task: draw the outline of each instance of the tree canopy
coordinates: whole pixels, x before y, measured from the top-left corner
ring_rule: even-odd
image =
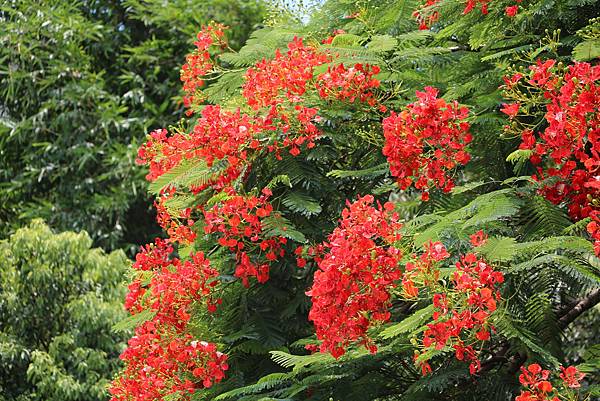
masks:
[[[239,52],[228,48],[226,27],[212,23],[202,30],[181,71],[188,120],[177,127],[152,131],[137,156],[147,166],[151,192],[157,196],[158,220],[168,238],[147,245],[136,257],[128,307],[142,340],[127,349],[124,372],[112,383],[113,399],[276,400],[508,399],[529,400],[597,396],[597,330],[587,325],[597,319],[598,287],[596,171],[598,112],[598,6],[594,1],[467,2],[347,1],[327,1],[306,24],[282,12],[272,24],[254,32]],[[154,374],[143,373],[149,362]],[[159,284],[169,296],[157,294]],[[147,343],[163,344],[150,350]]]
[[[596,0],[386,0],[270,1],[56,0],[48,2],[4,1],[0,10],[0,224],[0,254],[9,267],[0,271],[0,367],[0,388],[5,399],[105,399],[113,401],[286,400],[457,400],[574,401],[600,398],[600,257],[600,6]],[[130,264],[120,251],[107,255],[91,245],[128,252],[146,241]],[[54,229],[90,232],[56,234],[39,220],[18,228],[40,216]],[[122,285],[124,266],[129,264],[126,290]]]
[[[121,250],[106,254],[98,248],[91,249],[92,241],[87,234],[67,232],[55,234],[38,219],[28,226],[20,229],[8,239],[0,242],[0,256],[2,263],[0,276],[0,400],[106,400],[106,387],[119,365],[118,357],[123,348],[127,333],[114,333],[111,328],[125,317],[121,302],[125,291],[122,285],[129,262]]]

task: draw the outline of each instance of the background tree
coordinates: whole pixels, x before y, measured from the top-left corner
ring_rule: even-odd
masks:
[[[179,91],[178,78],[185,48],[193,42],[193,31],[214,18],[234,26],[232,46],[239,47],[256,24],[262,20],[263,5],[253,0],[235,2],[215,0],[190,4],[186,2],[89,1],[53,1],[47,2],[3,1],[0,8],[0,58],[2,62],[0,84],[0,173],[2,183],[0,194],[0,225],[5,236],[33,217],[43,217],[53,228],[89,232],[96,244],[109,249],[128,247],[133,250],[156,229],[152,222],[151,201],[146,195],[143,173],[134,163],[137,141],[149,127],[172,124],[180,118],[182,109],[177,100]]]
[[[3,262],[0,279],[0,400],[103,400],[107,398],[106,387],[111,377],[120,365],[118,357],[124,346],[125,335],[111,332],[113,326],[124,317],[122,302],[124,291],[122,283],[129,262],[121,250],[106,255],[101,249],[91,249],[92,241],[87,234],[67,232],[55,235],[41,220],[34,220],[29,227],[20,229],[8,239],[0,242],[0,256]]]

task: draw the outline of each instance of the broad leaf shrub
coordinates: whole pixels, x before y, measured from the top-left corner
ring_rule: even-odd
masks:
[[[87,234],[67,232],[55,235],[41,220],[34,220],[30,225],[19,230],[9,238],[0,242],[0,255],[2,262],[0,273],[0,400],[107,400],[106,386],[119,367],[119,353],[123,350],[128,333],[114,333],[111,328],[126,316],[121,305],[124,292],[122,285],[129,262],[121,250],[106,255],[101,249],[91,249],[92,240]]]
[[[558,28],[573,33],[594,25],[598,9],[565,0],[562,13],[554,14],[542,0],[513,5],[505,2],[479,2],[483,14],[473,28],[475,2],[435,2],[442,17],[429,20],[430,29],[419,31],[411,8],[389,0],[383,8],[367,1],[358,6],[331,0],[306,27],[270,27],[257,31],[240,52],[229,51],[226,26],[212,23],[203,28],[181,71],[189,121],[150,133],[137,158],[149,168],[150,189],[157,197],[158,220],[166,233],[138,253],[126,303],[135,333],[121,357],[126,367],[109,388],[114,400],[405,399],[465,399],[570,400],[597,395],[597,345],[575,358],[565,358],[564,348],[578,348],[579,341],[562,335],[568,327],[581,338],[594,338],[577,324],[582,313],[593,318],[600,296],[599,260],[594,250],[595,181],[598,102],[596,61],[573,61],[568,50],[580,45],[572,38],[561,43]]]

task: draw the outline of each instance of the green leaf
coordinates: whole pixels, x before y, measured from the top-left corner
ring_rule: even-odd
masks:
[[[383,175],[387,174],[388,170],[387,163],[383,163],[376,166],[361,170],[333,170],[328,173],[327,172],[327,176],[337,178],[374,178]]]
[[[335,36],[331,44],[332,47],[359,47],[361,42],[363,38],[357,35],[351,34],[340,34]]]
[[[484,185],[489,184],[489,182],[477,181],[475,182],[469,183],[461,186],[457,186],[453,188],[452,187],[451,193],[455,195],[471,191]]]
[[[399,323],[393,325],[388,327],[381,332],[379,336],[384,339],[389,339],[400,335],[406,333],[412,332],[417,330],[421,327],[424,322],[430,318],[432,314],[434,309],[433,305],[428,305],[428,306],[417,311],[413,313]]]
[[[298,231],[296,227],[288,220],[282,216],[277,216],[273,215],[266,218],[262,220],[262,224],[264,233],[268,236],[279,236],[290,239],[296,242],[300,243],[304,243],[307,241],[306,238],[302,232]]]
[[[372,37],[370,42],[365,46],[371,51],[381,53],[387,52],[393,50],[397,44],[397,40],[393,37],[389,35],[377,35]]]
[[[527,348],[534,353],[538,355],[548,362],[549,364],[557,367],[561,363],[548,351],[536,342],[541,340],[536,337],[534,333],[521,326],[514,321],[511,316],[506,313],[502,314],[500,313],[496,313],[495,324],[499,333],[503,335],[508,339],[516,340],[523,344]]]
[[[417,358],[415,362],[423,362],[428,361],[440,355],[442,355],[452,351],[452,347],[444,347],[444,348],[440,350],[433,348],[426,351],[420,354]]]
[[[316,353],[309,355],[294,355],[281,351],[271,351],[270,354],[272,355],[271,359],[278,364],[283,367],[288,368],[293,368],[295,370],[310,364],[324,362],[332,362],[336,360],[330,354],[324,353]]]
[[[300,192],[295,191],[287,193],[283,199],[282,203],[292,211],[301,213],[307,216],[315,215],[319,214],[322,210],[321,206],[317,200],[305,194]]]
[[[514,164],[521,162],[523,162],[528,161],[533,153],[533,151],[529,149],[517,149],[507,156],[506,161],[507,161]]]
[[[485,244],[477,248],[477,252],[483,255],[488,261],[507,261],[513,259],[514,256],[518,248],[516,246],[516,241],[514,238],[502,237],[492,237],[487,240]]]
[[[276,187],[280,184],[282,184],[286,186],[291,188],[292,184],[288,175],[287,175],[281,174],[283,175],[278,175],[272,178],[266,186],[268,188],[272,189]]]
[[[152,319],[156,315],[156,311],[149,309],[147,309],[134,315],[132,315],[122,320],[116,324],[111,327],[114,332],[120,332],[129,330],[134,328],[147,321]]]
[[[164,188],[170,185],[179,186],[183,186],[184,184],[197,183],[199,184],[208,182],[208,180],[212,174],[208,169],[204,160],[198,159],[186,159],[156,179],[154,182],[150,183],[148,188],[150,193],[157,194]]]
[[[572,55],[575,60],[582,61],[587,61],[595,59],[600,57],[600,39],[593,39],[582,42],[573,49]]]
[[[211,197],[206,201],[206,205],[209,207],[224,201],[230,198],[230,195],[225,192],[219,192]]]

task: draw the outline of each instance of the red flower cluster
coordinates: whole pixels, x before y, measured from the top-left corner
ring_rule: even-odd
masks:
[[[186,62],[182,67],[180,73],[180,78],[183,84],[184,95],[184,104],[187,108],[198,102],[197,95],[198,90],[204,85],[204,78],[214,67],[209,50],[214,44],[222,48],[227,46],[224,31],[228,28],[221,24],[211,23],[209,25],[203,26],[201,31],[197,35],[197,41],[194,42],[196,48],[194,52],[186,56]]]
[[[590,235],[594,241],[594,250],[596,255],[600,256],[600,210],[595,210],[591,212],[589,216],[591,219],[587,226],[587,230]]]
[[[401,238],[399,232],[401,227],[398,214],[393,212],[393,205],[387,202],[382,209],[380,205],[373,207],[374,199],[370,194],[351,202],[343,212],[341,222],[324,244],[325,255],[318,263],[319,270],[315,271],[313,287],[307,293],[312,299],[313,304],[308,319],[314,322],[317,336],[322,342],[320,346],[320,352],[329,352],[336,358],[342,355],[350,343],[357,342],[364,345],[374,353],[376,349],[366,332],[374,322],[386,322],[389,318],[390,291],[402,274],[399,264],[402,254],[394,245]]]
[[[248,105],[256,111],[262,111],[269,133],[281,133],[281,137],[271,135],[264,145],[271,152],[275,152],[276,156],[280,159],[280,148],[289,148],[292,155],[297,156],[300,152],[300,146],[306,143],[308,148],[313,148],[315,139],[321,134],[314,123],[318,120],[317,109],[305,106],[303,100],[309,84],[314,78],[314,68],[330,61],[330,57],[324,53],[320,52],[313,46],[305,46],[302,39],[295,37],[292,42],[288,44],[288,53],[282,54],[278,49],[273,60],[263,60],[247,71],[242,91]]]
[[[465,4],[465,7],[463,11],[463,15],[465,15],[471,12],[476,6],[480,6],[481,12],[483,15],[487,15],[489,13],[488,8],[488,6],[489,0],[467,0]]]
[[[380,83],[374,76],[380,72],[380,68],[375,66],[356,64],[352,67],[348,68],[342,64],[338,64],[328,68],[327,72],[319,75],[316,82],[316,86],[320,96],[325,99],[332,98],[353,103],[357,100],[368,103],[370,106],[374,106],[377,102],[372,89],[379,87]]]
[[[146,246],[136,257],[134,268],[140,272],[129,288],[125,306],[133,315],[149,309],[153,317],[137,329],[122,357],[128,365],[122,375],[113,383],[112,392],[115,400],[134,399],[159,399],[176,394],[185,400],[196,387],[207,387],[221,380],[227,367],[225,356],[217,352],[214,345],[193,341],[187,329],[193,305],[204,303],[211,313],[221,301],[212,296],[220,274],[201,253],[193,253],[185,260],[170,257],[174,243],[191,245],[196,239],[194,212],[201,211],[205,234],[216,236],[218,244],[234,253],[236,260],[235,274],[247,287],[252,276],[262,283],[269,279],[269,266],[284,255],[285,238],[267,234],[264,229],[264,219],[272,215],[273,209],[267,200],[272,193],[266,188],[260,196],[241,196],[231,189],[231,184],[249,172],[252,160],[264,151],[279,153],[282,148],[288,148],[291,155],[298,155],[301,146],[312,147],[320,133],[315,123],[319,118],[317,109],[303,104],[303,97],[308,89],[314,92],[320,90],[338,100],[358,99],[370,104],[375,101],[370,89],[379,85],[374,77],[379,68],[356,66],[348,70],[343,66],[331,71],[330,79],[314,77],[314,68],[331,60],[329,56],[303,44],[302,39],[295,38],[284,56],[278,51],[274,60],[259,63],[247,73],[243,93],[254,115],[243,114],[239,111],[224,111],[218,106],[205,106],[190,133],[176,128],[172,133],[162,130],[153,131],[138,152],[138,162],[149,165],[148,180],[153,181],[188,160],[198,161],[211,173],[197,182],[187,181],[185,189],[171,185],[163,188],[156,204],[158,221],[169,236],[169,240],[157,240],[155,244]],[[195,52],[188,57],[181,71],[186,106],[198,105],[201,100],[198,91],[207,75],[216,70],[217,66],[210,57],[214,47],[226,48],[223,25],[211,24],[198,34]],[[227,198],[211,207],[177,209],[174,205],[178,192],[198,193],[207,189],[227,194]],[[378,283],[371,292],[377,301],[384,304],[382,283],[390,279],[375,277]],[[380,312],[376,311],[373,318],[381,320]]]
[[[430,28],[433,24],[439,20],[439,11],[428,9],[440,2],[437,0],[426,0],[426,3],[422,5],[421,9],[413,11],[413,16],[417,21],[419,25],[419,30],[426,30]]]
[[[219,274],[210,264],[209,260],[205,258],[203,252],[198,252],[191,255],[189,259],[184,261],[174,258],[166,265],[155,270],[147,290],[143,287],[140,279],[133,281],[134,290],[128,294],[126,306],[132,313],[144,309],[149,309],[156,312],[155,321],[173,326],[180,330],[184,329],[190,318],[190,308],[193,303],[205,302],[209,311],[212,312],[216,310],[216,305],[220,303],[220,299],[213,299],[213,288],[219,283],[216,279]]]
[[[252,114],[223,110],[218,106],[209,105],[203,108],[190,132],[176,128],[170,133],[165,130],[152,131],[138,153],[138,163],[149,165],[148,180],[153,181],[185,162],[209,172],[195,183],[191,178],[163,188],[155,204],[159,223],[169,236],[169,240],[157,240],[155,244],[146,246],[136,257],[134,267],[140,273],[130,286],[125,305],[132,315],[149,310],[153,317],[137,329],[122,357],[128,365],[122,375],[113,383],[112,392],[114,400],[135,399],[159,399],[175,394],[184,399],[197,387],[207,387],[221,380],[227,367],[225,356],[217,352],[214,345],[194,342],[187,328],[193,305],[205,304],[212,313],[221,301],[213,296],[219,275],[202,253],[193,253],[184,260],[170,257],[174,243],[193,245],[197,235],[193,227],[198,216],[204,219],[204,234],[215,236],[219,245],[235,254],[235,275],[248,287],[250,277],[256,277],[261,284],[268,280],[270,265],[284,256],[286,238],[266,234],[263,221],[274,213],[268,200],[272,193],[266,188],[260,196],[242,196],[233,191],[232,183],[245,177],[250,170],[252,161],[263,152],[274,152],[277,158],[285,147],[295,157],[303,145],[310,149],[320,134],[316,124],[320,117],[316,108],[305,105],[306,91],[332,99],[353,102],[357,99],[370,105],[376,104],[372,89],[380,84],[374,77],[379,71],[378,67],[357,65],[349,69],[342,65],[330,70],[327,76],[315,77],[314,68],[332,60],[330,56],[304,44],[300,38],[295,38],[284,55],[278,52],[273,60],[261,62],[247,72],[243,92]],[[186,107],[197,106],[203,100],[198,91],[218,66],[210,55],[217,48],[225,48],[224,26],[211,24],[198,34],[195,52],[188,56],[181,71]],[[373,308],[373,320],[384,320],[385,284],[393,280],[386,272],[384,277],[363,278],[372,286],[355,305]],[[195,194],[206,190],[227,194],[227,198],[211,207],[204,206],[176,208],[178,192]],[[391,247],[377,258],[385,261],[399,254]],[[389,218],[389,211],[379,211]],[[355,310],[349,313],[354,317],[359,313]],[[355,287],[348,287],[349,295]]]
[[[138,149],[138,156],[136,160],[137,164],[145,164],[149,165],[149,171],[145,178],[149,181],[153,181],[180,163],[182,157],[179,151],[178,153],[172,146],[167,146],[168,140],[168,131],[165,129],[157,129],[147,135],[147,142]]]
[[[456,359],[469,361],[471,374],[475,373],[481,368],[476,345],[483,341],[489,340],[493,327],[488,321],[490,316],[496,309],[500,296],[496,286],[504,281],[503,275],[473,253],[465,254],[456,265],[456,270],[452,277],[451,286],[447,288],[439,284],[439,262],[451,256],[440,242],[426,244],[424,253],[418,257],[416,263],[408,263],[403,279],[404,292],[409,298],[418,296],[418,289],[415,282],[426,287],[433,293],[434,322],[429,324],[423,334],[422,344],[425,350],[432,349],[440,350],[449,347],[454,348]],[[415,353],[415,360],[424,375],[432,371],[427,360],[422,359],[420,351]],[[475,246],[483,245],[487,237],[481,231],[471,236],[471,243]]]
[[[287,239],[279,236],[265,236],[262,220],[272,214],[273,208],[268,202],[268,198],[273,194],[266,187],[260,197],[236,195],[232,190],[229,198],[211,208],[203,211],[205,222],[204,230],[206,234],[219,233],[218,244],[234,252],[236,256],[236,263],[235,276],[241,278],[244,286],[249,287],[248,277],[256,277],[259,283],[265,283],[269,277],[269,265],[285,255],[282,246],[286,244]]]
[[[514,17],[517,15],[519,8],[519,6],[517,5],[513,5],[511,6],[507,6],[505,9],[505,14],[510,17]],[[520,2],[520,0],[516,0],[519,2]]]
[[[179,400],[191,400],[191,396],[198,388],[209,387],[223,379],[224,373],[228,368],[227,356],[217,351],[214,344],[196,341],[188,334],[183,334],[175,331],[171,332],[152,321],[147,321],[136,329],[136,335],[129,340],[128,347],[120,357],[127,363],[126,369],[113,383],[109,390],[112,396],[111,401],[153,401],[173,397]]]
[[[559,401],[558,393],[553,384],[549,381],[550,371],[542,369],[539,364],[530,364],[527,368],[521,367],[522,372],[519,377],[520,384],[528,390],[522,390],[519,396],[515,397],[515,401]],[[561,373],[559,377],[562,381],[562,386],[568,388],[576,388],[580,387],[580,381],[585,375],[578,371],[577,367],[571,366],[565,368],[561,366]]]
[[[374,77],[379,71],[379,67],[359,64],[349,68],[341,64],[329,68],[327,73],[315,76],[315,68],[332,61],[332,56],[304,43],[301,38],[295,38],[288,46],[287,54],[277,51],[274,60],[263,60],[247,71],[243,88],[243,95],[251,108],[265,116],[264,121],[271,133],[281,133],[282,139],[274,135],[264,145],[270,152],[274,151],[278,157],[281,147],[290,148],[290,153],[295,156],[300,153],[300,146],[306,142],[308,148],[314,147],[314,140],[319,137],[320,132],[314,123],[320,120],[317,108],[305,106],[307,92],[317,91],[322,98],[353,102],[357,100],[373,106],[377,103],[372,90],[380,85]]]
[[[427,0],[425,4],[422,5],[420,9],[415,11],[413,14],[419,24],[419,29],[424,30],[429,29],[433,24],[439,20],[439,12],[431,8],[441,2],[439,0]],[[479,6],[482,14],[486,16],[489,12],[488,5],[491,0],[465,0],[465,7],[463,10],[463,15],[469,14],[472,11]],[[518,5],[513,5],[505,8],[505,14],[509,17],[514,17],[518,12]],[[521,3],[523,0],[516,0],[517,3]]]
[[[222,379],[227,368],[227,356],[217,351],[215,344],[193,341],[191,335],[186,332],[192,305],[199,302],[205,302],[209,311],[214,311],[220,300],[214,300],[212,296],[213,288],[217,283],[218,272],[212,268],[202,252],[194,253],[186,262],[176,258],[170,259],[173,248],[166,240],[156,239],[155,243],[147,246],[137,255],[133,268],[140,271],[140,275],[130,284],[125,303],[126,308],[134,315],[148,309],[153,312],[152,318],[136,328],[134,337],[129,340],[127,349],[122,353],[121,358],[127,365],[123,373],[113,382],[110,390],[113,401],[128,400],[157,400],[169,395],[178,395],[180,399],[187,400],[197,387],[208,387]],[[142,272],[152,273],[149,279],[147,274]]]
[[[520,148],[532,151],[531,162],[538,167],[534,179],[543,182],[542,194],[554,204],[566,203],[571,217],[577,220],[589,217],[593,220],[588,229],[596,241],[596,250],[600,255],[600,234],[598,230],[598,216],[600,193],[600,66],[593,66],[587,63],[576,63],[566,68],[556,64],[555,60],[547,60],[530,67],[528,75],[518,74],[505,78],[505,95],[517,102],[505,106],[503,111],[511,117],[515,116],[520,106],[526,105],[531,109],[539,105],[540,96],[536,96],[535,92],[543,94],[545,113],[544,118],[547,126],[543,131],[536,133],[528,128],[520,129],[518,121],[513,121],[513,128],[522,135],[522,141]],[[528,81],[526,89],[519,83],[524,80]]]
[[[406,189],[414,182],[415,188],[423,190],[423,199],[428,200],[428,188],[437,187],[447,192],[453,188],[454,182],[448,173],[460,164],[465,165],[470,159],[470,155],[465,151],[465,147],[472,139],[469,129],[469,125],[465,120],[468,116],[468,108],[460,107],[457,102],[449,103],[438,97],[438,90],[431,87],[426,87],[424,92],[417,91],[417,101],[408,105],[406,109],[398,113],[392,112],[390,116],[383,120],[383,128],[385,139],[383,154],[387,157],[392,175],[396,178],[401,189]]]
[[[330,61],[330,57],[311,46],[304,46],[302,38],[295,38],[288,46],[288,51],[284,56],[277,50],[274,60],[263,60],[248,70],[245,76],[246,82],[243,87],[243,94],[250,106],[256,110],[266,107],[273,106],[281,103],[285,100],[295,103],[301,102],[301,96],[305,94],[308,82],[312,81],[314,74],[314,68]]]
[[[584,378],[585,374],[580,372],[575,366],[570,366],[566,368],[560,366],[561,372],[559,376],[562,380],[565,386],[569,388],[578,388],[581,386],[580,381]]]
[[[550,374],[550,370],[542,370],[541,366],[537,364],[530,364],[527,368],[521,367],[522,372],[519,377],[519,382],[531,391],[522,391],[520,395],[516,397],[515,401],[544,401],[548,400],[555,401],[559,401],[558,397],[551,397],[550,393],[554,391],[552,384],[547,380]]]
[[[371,89],[379,86],[379,82],[374,77],[379,71],[378,67],[358,64],[350,68],[340,65],[329,69],[328,73],[315,77],[314,68],[331,61],[331,57],[311,46],[305,46],[301,38],[295,38],[288,46],[288,52],[282,55],[278,50],[274,59],[262,61],[247,71],[242,91],[248,105],[257,112],[252,117],[238,111],[224,111],[218,106],[205,106],[193,129],[189,133],[176,129],[170,135],[164,128],[151,132],[146,143],[139,149],[137,163],[149,165],[148,180],[153,181],[185,160],[194,158],[206,162],[207,167],[214,168],[214,173],[208,180],[190,188],[194,193],[210,187],[219,191],[228,186],[240,176],[251,164],[251,157],[258,157],[261,151],[274,152],[277,158],[281,158],[280,151],[285,148],[294,156],[298,155],[302,146],[312,148],[320,133],[316,125],[320,119],[317,108],[305,106],[304,101],[307,90],[316,91],[324,97],[353,102],[357,99],[374,106],[376,101]],[[213,45],[226,46],[222,26],[209,24],[198,36],[196,53],[191,55],[194,59],[211,60],[207,50]],[[189,61],[181,71],[185,90],[190,100],[202,82],[201,76],[208,71],[208,66],[192,66]]]
[[[425,251],[415,261],[406,263],[406,269],[402,278],[402,284],[405,296],[409,298],[417,297],[419,293],[419,289],[415,284],[415,280],[419,279],[421,285],[428,287],[436,285],[439,279],[439,270],[435,264],[451,256],[441,242],[430,242],[425,247]]]
[[[314,141],[320,136],[320,132],[315,123],[321,119],[317,114],[318,110],[316,108],[308,107],[296,103],[291,109],[280,113],[274,105],[269,110],[265,121],[268,125],[268,130],[272,132],[280,132],[282,137],[275,135],[265,138],[265,143],[264,145],[269,152],[274,152],[277,158],[281,159],[280,152],[282,148],[289,148],[289,153],[297,157],[300,153],[300,148],[305,142],[308,149],[315,147]]]
[[[147,141],[138,151],[138,163],[149,165],[148,180],[153,181],[185,160],[195,158],[205,161],[208,167],[212,167],[219,161],[218,167],[210,180],[192,188],[195,193],[208,187],[220,190],[238,178],[250,163],[248,159],[250,150],[257,156],[263,149],[275,153],[278,158],[281,148],[289,148],[292,155],[299,155],[302,144],[311,149],[320,133],[315,124],[319,119],[317,109],[305,106],[302,101],[308,85],[314,78],[314,68],[329,61],[330,57],[312,47],[304,45],[301,38],[295,38],[289,45],[289,51],[284,55],[278,52],[273,60],[263,60],[247,72],[243,92],[249,106],[258,112],[254,117],[235,111],[224,111],[218,106],[205,106],[192,131],[188,133],[176,129],[170,136],[164,128],[150,133]],[[222,26],[211,25],[199,33],[196,52],[191,56],[209,60],[208,48],[215,44],[225,46]],[[346,85],[338,79],[336,83],[345,88],[344,96],[357,96],[371,102],[371,92],[352,95],[350,89],[359,85],[362,78],[367,78],[366,86],[375,85],[377,81],[371,76],[376,73],[377,66],[353,75],[354,80]],[[190,98],[202,81],[199,77],[209,68],[191,67],[189,63],[182,70],[184,89]]]
[[[157,270],[166,267],[170,264],[170,255],[173,253],[174,249],[172,245],[170,245],[168,241],[156,238],[154,244],[148,244],[140,250],[136,256],[136,260],[133,264],[133,269],[141,271],[146,271]]]
[[[213,167],[216,161],[224,161],[223,165],[211,178],[208,183],[194,186],[194,190],[198,191],[210,186],[220,189],[236,179],[247,164],[247,149],[257,149],[261,146],[256,137],[265,127],[264,122],[259,119],[253,119],[239,112],[222,111],[219,106],[206,106],[202,111],[201,115],[193,129],[190,133],[178,132],[168,136],[166,130],[158,130],[151,133],[147,142],[138,150],[138,163],[149,164],[149,172],[146,178],[151,181],[156,179],[177,165],[183,160],[197,158],[206,162],[207,167]]]

